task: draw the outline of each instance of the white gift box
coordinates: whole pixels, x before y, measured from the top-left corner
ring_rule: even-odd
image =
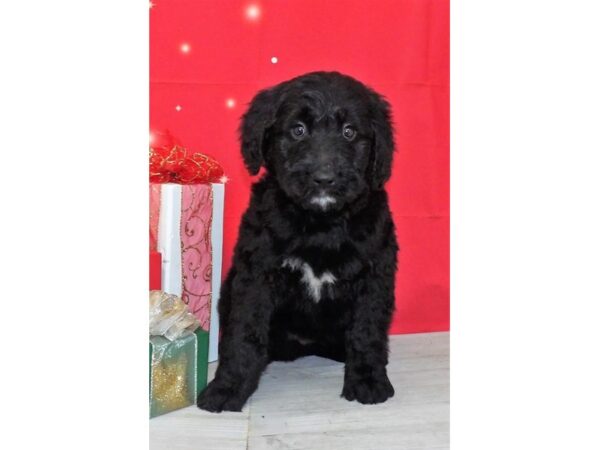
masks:
[[[160,185],[160,205],[158,221],[157,250],[162,254],[162,291],[180,296],[199,319],[201,326],[209,331],[209,362],[216,361],[218,356],[219,323],[217,309],[221,281],[223,232],[224,184],[220,183],[189,185],[167,183]]]

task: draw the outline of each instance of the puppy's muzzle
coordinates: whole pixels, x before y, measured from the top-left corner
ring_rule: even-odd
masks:
[[[331,170],[327,169],[319,169],[312,174],[312,180],[313,184],[317,187],[324,188],[329,188],[334,186],[336,182],[336,177],[335,173]]]

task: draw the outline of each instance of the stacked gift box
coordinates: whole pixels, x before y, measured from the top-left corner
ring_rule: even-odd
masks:
[[[199,327],[199,321],[189,310],[186,304],[177,296],[168,294],[162,291],[156,290],[150,292],[150,331],[149,354],[150,376],[150,418],[159,415],[193,404],[200,391],[206,386],[207,378],[208,344],[209,340],[208,332]]]
[[[199,153],[190,153],[167,135],[167,142],[150,149],[150,289],[160,291],[180,300],[197,322],[197,328],[174,339],[162,335],[150,336],[150,417],[193,404],[198,393],[206,384],[207,365],[218,358],[218,337],[219,329],[217,307],[221,276],[224,189],[224,180],[222,168],[211,158]]]

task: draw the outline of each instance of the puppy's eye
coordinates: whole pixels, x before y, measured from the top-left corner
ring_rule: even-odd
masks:
[[[353,127],[346,125],[343,129],[343,136],[348,140],[352,140],[356,135],[356,131]]]
[[[299,138],[305,135],[306,133],[306,127],[305,129],[304,125],[298,124],[291,128],[292,135],[296,138]]]

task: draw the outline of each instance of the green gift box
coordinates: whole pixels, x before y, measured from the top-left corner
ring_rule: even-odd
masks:
[[[208,332],[199,327],[195,332],[171,341],[162,336],[151,336],[149,344],[150,386],[150,418],[194,404],[199,393],[207,385],[208,351]]]

